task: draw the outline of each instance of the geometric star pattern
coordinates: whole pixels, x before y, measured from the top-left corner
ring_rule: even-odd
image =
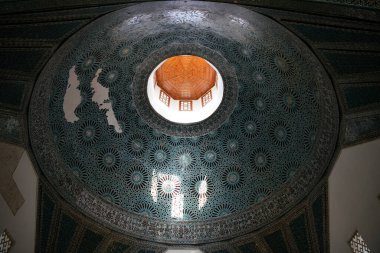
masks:
[[[370,250],[362,237],[357,231],[352,238],[351,237],[350,244],[351,248],[354,253],[370,253]]]
[[[13,242],[10,236],[6,230],[5,230],[1,233],[0,238],[0,253],[7,253],[9,251],[12,246]]]

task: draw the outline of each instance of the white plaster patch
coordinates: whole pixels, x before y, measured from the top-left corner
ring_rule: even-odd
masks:
[[[115,131],[121,134],[123,130],[121,128],[115,116],[112,106],[112,104],[109,98],[109,88],[103,87],[98,81],[99,74],[101,73],[102,69],[98,69],[93,80],[91,82],[91,87],[93,91],[92,101],[97,103],[100,110],[105,109],[107,118],[108,124],[114,126]]]
[[[75,72],[75,66],[74,66],[70,69],[69,74],[68,84],[64,98],[63,107],[64,112],[66,121],[72,123],[79,120],[79,119],[75,113],[75,110],[77,107],[81,102],[81,96],[79,88],[80,83],[78,79],[78,77]]]

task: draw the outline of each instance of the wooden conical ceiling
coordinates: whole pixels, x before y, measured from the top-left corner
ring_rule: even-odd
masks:
[[[178,100],[197,100],[215,85],[216,77],[216,71],[202,58],[195,56],[183,55],[169,58],[168,60],[164,62],[157,71],[156,74],[157,85],[167,93],[171,98]]]

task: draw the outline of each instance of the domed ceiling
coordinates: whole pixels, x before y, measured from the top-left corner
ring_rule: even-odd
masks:
[[[273,221],[301,201],[314,187],[328,166],[335,148],[339,122],[337,104],[331,82],[318,60],[300,40],[280,25],[268,18],[243,8],[225,4],[183,2],[179,3],[153,3],[136,5],[99,18],[66,41],[47,65],[37,81],[30,107],[30,129],[31,143],[41,169],[63,198],[87,215],[96,219],[106,226],[125,234],[158,242],[190,244],[219,241],[255,230]],[[181,124],[170,122],[158,115],[150,105],[146,92],[147,79],[157,65],[166,59],[177,55],[194,55],[204,58],[216,67],[222,76],[224,87],[223,101],[216,112],[204,121],[191,124]]]

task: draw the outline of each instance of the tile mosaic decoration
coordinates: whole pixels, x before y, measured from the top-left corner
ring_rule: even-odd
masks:
[[[43,182],[39,188],[39,200],[37,233],[37,242],[45,242],[44,244],[37,243],[35,252],[84,252],[78,251],[80,246],[83,249],[93,249],[95,246],[97,251],[110,253],[133,252],[137,253],[141,250],[148,252],[165,253],[167,249],[183,249],[196,248],[204,252],[233,252],[252,253],[267,252],[268,247],[276,251],[285,252],[289,248],[291,253],[297,247],[301,253],[314,252],[313,246],[319,245],[317,231],[314,226],[318,223],[321,230],[326,232],[328,227],[325,219],[318,218],[312,223],[314,210],[309,208],[317,202],[322,202],[325,207],[327,199],[326,184],[318,187],[306,200],[301,202],[297,207],[265,228],[221,242],[197,245],[192,245],[164,244],[151,241],[149,237],[135,238],[123,235],[115,231],[111,231],[103,227],[94,219],[90,219],[75,211],[75,207],[68,205],[62,205],[62,201],[60,197],[50,192],[52,189]],[[50,209],[55,205],[54,213],[62,215],[48,215]],[[328,237],[324,243],[328,247]],[[100,244],[94,246],[95,241]],[[292,231],[288,234],[284,231]]]
[[[83,20],[75,20],[73,21],[44,23],[15,25],[2,26],[2,28],[0,31],[0,38],[13,39],[37,40],[41,40],[45,41],[50,40],[55,40],[63,38],[67,34],[74,31],[77,27],[83,24]]]
[[[331,64],[336,72],[341,75],[350,75],[364,73],[378,72],[379,70],[378,66],[380,65],[380,53],[375,52],[375,53],[367,51],[368,52],[354,52],[347,50],[348,51],[336,50],[324,50],[323,53],[326,58]],[[350,62],[353,64],[346,64]]]
[[[18,49],[0,48],[0,71],[7,73],[13,73],[16,75],[23,75],[27,76],[31,74],[37,68],[41,61],[44,56],[46,55],[47,51],[46,49]]]
[[[64,198],[89,216],[95,217],[104,225],[122,233],[161,242],[187,244],[216,241],[259,228],[283,214],[302,199],[316,184],[327,167],[335,149],[339,121],[336,98],[330,80],[318,60],[303,43],[281,26],[265,17],[237,6],[209,3],[150,3],[133,6],[105,16],[95,21],[68,40],[46,66],[36,85],[30,107],[30,131],[32,147],[42,171]],[[184,53],[197,55],[206,59],[219,69],[226,86],[224,110],[217,110],[214,122],[205,120],[190,127],[172,123],[161,119],[150,109],[143,93],[144,81],[157,63],[171,56]],[[104,90],[103,97],[95,94],[98,89]],[[76,98],[68,103],[66,97]]]
[[[372,106],[373,107],[380,105],[380,85],[376,83],[371,83],[367,84],[363,84],[356,86],[351,85],[343,88],[343,92],[345,96],[345,100],[348,108],[349,109]]]
[[[290,26],[300,33],[308,39],[314,42],[327,42],[334,43],[332,42],[344,43],[373,43],[376,41],[380,41],[380,34],[376,32],[368,32],[363,26],[363,30],[354,29],[345,27],[338,27],[331,25],[324,25],[310,24],[289,22]]]
[[[361,235],[360,235],[357,231],[351,239],[350,242],[350,246],[352,250],[353,253],[369,253],[371,252]]]
[[[277,231],[267,236],[266,235],[265,239],[270,248],[273,253],[285,253],[289,252],[286,246],[286,243],[283,235],[281,231]]]
[[[14,244],[10,236],[7,231],[8,230],[4,230],[0,235],[0,253],[5,253],[9,252],[9,251],[13,245]]]
[[[312,0],[310,1],[324,2],[338,4],[351,6],[355,7],[370,8],[376,9],[380,9],[380,4],[378,1],[374,0]]]
[[[0,106],[7,108],[14,109],[19,109],[22,107],[23,97],[26,87],[28,84],[27,82],[19,81],[7,80],[3,80],[0,84]]]
[[[328,241],[327,234],[328,236],[326,225],[325,227],[327,216],[326,218],[326,213],[327,211],[325,207],[326,207],[326,202],[324,198],[326,198],[326,195],[320,195],[314,202],[312,205],[312,209],[314,222],[315,230],[317,237],[319,249],[319,252],[323,253],[328,252],[327,245],[326,241],[327,242]]]
[[[371,115],[365,115],[352,118],[346,120],[345,139],[345,145],[351,145],[359,143],[370,140],[376,138],[380,135],[380,114],[375,114]]]
[[[310,240],[308,237],[310,232],[308,231],[306,222],[306,218],[304,214],[302,214],[291,222],[290,224],[290,228],[297,246],[299,252],[311,252]]]
[[[0,111],[0,140],[6,142],[11,143],[20,144],[24,142],[24,136],[23,129],[24,123],[21,115],[14,115],[8,112],[4,113]]]

